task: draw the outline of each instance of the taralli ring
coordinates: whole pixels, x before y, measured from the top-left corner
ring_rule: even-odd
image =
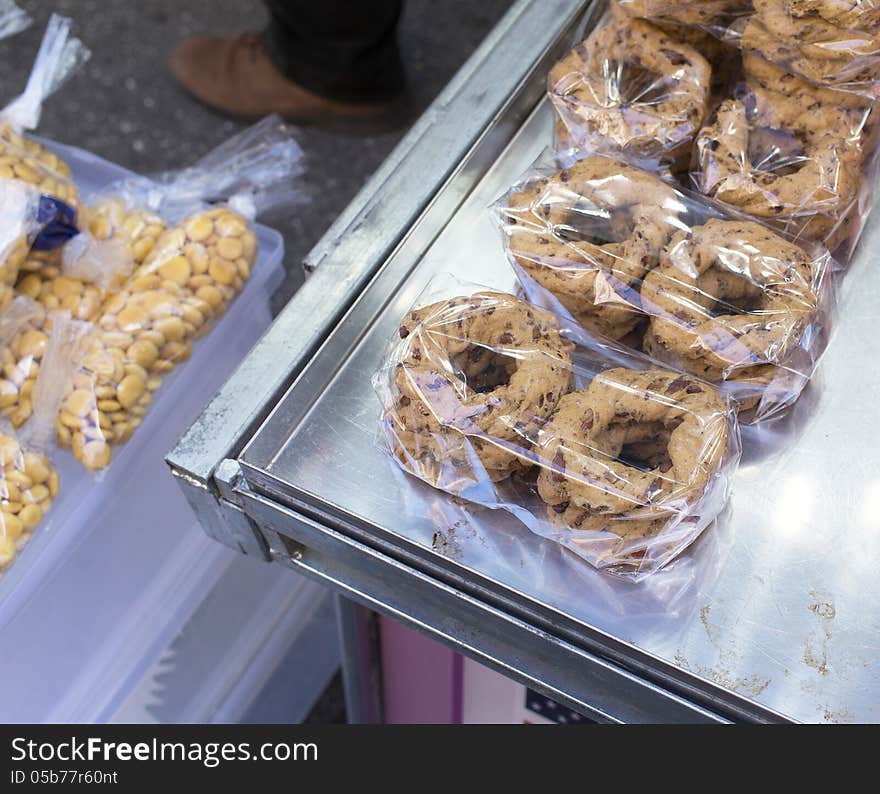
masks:
[[[847,29],[876,29],[880,22],[880,4],[873,0],[777,0],[777,4],[781,6],[793,16],[799,18],[815,15],[839,27]],[[769,0],[756,0],[756,8]]]
[[[485,474],[494,482],[529,468],[532,462],[521,452],[529,446],[529,439],[554,410],[560,398],[571,386],[572,370],[569,352],[572,346],[561,338],[555,318],[503,293],[483,292],[439,302],[410,312],[402,321],[398,332],[402,340],[394,358],[392,377],[393,404],[386,406],[385,419],[395,454],[406,468],[438,488],[461,490],[456,484],[472,482]]]
[[[652,316],[644,342],[646,352],[661,361],[711,381],[742,380],[758,386],[772,381],[798,348],[803,332],[816,318],[822,273],[814,273],[813,259],[804,250],[755,222],[713,220],[675,236],[662,256],[660,265],[647,276],[641,288],[642,308]]]
[[[861,183],[861,149],[847,140],[840,129],[818,126],[822,108],[817,106],[811,114],[808,108],[798,107],[781,96],[754,87],[739,98],[725,100],[720,106],[714,123],[706,126],[697,137],[698,185],[702,192],[760,218],[783,220],[812,239],[821,239],[837,225],[856,197]]]
[[[699,0],[695,2],[683,2],[679,0],[619,0],[614,4],[620,7],[628,16],[675,24],[707,27],[727,21],[751,10],[751,0]]]
[[[643,318],[618,292],[624,288],[638,283],[659,261],[659,255],[675,230],[676,208],[680,206],[671,187],[652,175],[604,157],[588,157],[547,177],[536,178],[515,189],[500,208],[509,256],[525,273],[554,295],[582,326],[618,340],[628,334]]]
[[[562,148],[589,146],[598,150],[631,152],[671,162],[679,160],[687,151],[694,136],[702,124],[707,110],[711,71],[708,62],[696,49],[671,37],[656,27],[641,20],[628,20],[599,28],[552,68],[549,80],[549,96],[559,117]]]
[[[877,37],[878,30],[860,29],[856,26],[844,28],[819,13],[807,11],[804,4],[793,3],[789,0],[754,0],[755,14],[769,32],[780,38],[796,42],[805,57],[836,61],[844,57],[854,58],[880,55],[880,41]],[[829,3],[812,3],[817,11],[821,4],[828,8],[827,13],[833,13],[829,6],[841,4]],[[871,14],[876,16],[877,10],[875,3],[862,3],[863,7],[875,6]],[[871,25],[876,28],[876,20]],[[798,12],[793,11],[798,6]]]
[[[547,504],[547,517],[558,528],[575,531],[565,545],[589,544],[598,567],[611,558],[618,564],[640,564],[649,546],[656,555],[659,549],[650,541],[671,523],[696,521],[699,517],[692,514],[731,448],[729,413],[726,401],[708,384],[664,370],[636,371],[618,368],[599,373],[586,389],[563,396],[554,415],[540,433],[535,449],[541,459],[537,483],[539,496]]]

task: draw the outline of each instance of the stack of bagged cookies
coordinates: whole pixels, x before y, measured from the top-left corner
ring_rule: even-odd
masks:
[[[777,421],[791,411],[809,383],[828,340],[833,276],[848,262],[868,212],[876,162],[874,92],[880,84],[872,59],[880,18],[872,3],[727,0],[673,3],[666,0],[620,0],[603,22],[556,64],[548,75],[548,97],[555,113],[554,144],[491,208],[518,285],[517,296],[461,287],[457,296],[426,294],[402,320],[387,363],[376,376],[386,448],[405,471],[448,493],[515,514],[529,529],[562,545],[601,570],[639,579],[672,561],[721,514],[740,452],[740,426]]]
[[[798,239],[821,242],[845,265],[858,239],[871,201],[871,192],[877,166],[875,98],[880,87],[880,12],[874,3],[840,2],[836,0],[728,0],[672,3],[667,0],[621,0],[613,5],[611,28],[652,27],[685,44],[695,36],[709,37],[715,50],[702,48],[714,88],[708,92],[704,120],[694,134],[681,128],[688,154],[679,154],[676,163],[688,162],[689,177],[679,168],[676,172],[683,184],[766,222]],[[662,79],[669,96],[682,96],[699,70],[683,64],[676,70],[667,69]],[[620,102],[606,102],[603,109],[611,118],[632,113],[632,98],[621,92]],[[619,62],[607,57],[602,66],[609,71],[627,71],[617,63],[642,62],[642,51],[632,47]],[[601,144],[590,149],[594,153],[612,149]],[[597,29],[579,49],[601,34]],[[550,96],[557,90],[551,73]],[[614,151],[629,156],[624,147],[614,147]],[[651,153],[640,145],[640,155]]]
[[[386,448],[404,470],[436,488],[485,506],[507,509],[538,534],[558,542],[598,568],[633,579],[640,579],[670,562],[710,525],[726,503],[740,452],[739,436],[731,399],[701,379],[665,369],[638,355],[604,356],[598,348],[574,347],[557,316],[510,295],[458,285],[459,296],[435,299],[427,294],[401,321],[388,361],[374,381],[383,406],[382,425]]]
[[[780,417],[796,400],[808,382],[825,347],[829,323],[831,258],[824,246],[791,239],[780,232],[691,193],[655,175],[604,155],[590,155],[561,168],[549,161],[532,169],[493,207],[505,248],[525,298],[562,318],[569,337],[583,345],[609,344],[645,354],[665,365],[712,382],[737,400],[741,421],[753,423]]]

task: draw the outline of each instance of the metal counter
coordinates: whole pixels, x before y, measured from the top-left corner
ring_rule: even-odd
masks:
[[[299,331],[309,345],[289,341],[321,293],[298,293],[270,333],[168,459],[210,534],[232,545],[294,567],[368,607],[397,618],[595,719],[611,721],[879,721],[880,713],[878,578],[874,575],[880,549],[880,446],[876,323],[880,272],[869,260],[880,243],[878,224],[867,229],[841,291],[837,327],[818,373],[786,420],[744,433],[744,454],[729,507],[686,555],[668,570],[634,585],[594,571],[557,546],[529,533],[515,518],[456,501],[401,473],[377,445],[379,406],[370,382],[403,315],[435,273],[445,273],[495,288],[512,289],[513,277],[486,209],[550,144],[551,117],[541,91],[548,66],[575,37],[582,14],[579,2],[522,2],[517,4],[430,112],[433,122],[402,147],[318,249],[323,258],[307,285],[346,281],[346,288],[326,296],[335,308],[330,322]],[[446,128],[458,145],[437,147],[436,131]],[[477,510],[493,531],[476,533],[471,524]],[[365,216],[375,233],[364,242]],[[529,41],[513,52],[509,42]]]

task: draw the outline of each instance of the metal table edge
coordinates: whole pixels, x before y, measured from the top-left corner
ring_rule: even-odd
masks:
[[[290,483],[280,483],[271,474],[240,461],[247,477],[236,490],[244,496],[241,502],[246,513],[261,527],[266,510],[255,516],[249,509],[255,504],[272,507],[277,514],[289,516],[301,526],[305,521],[318,533],[335,537],[343,536],[360,546],[393,561],[440,587],[451,587],[493,610],[502,610],[554,638],[578,648],[643,679],[647,685],[661,688],[689,701],[696,708],[710,710],[737,721],[788,723],[791,719],[744,696],[611,635],[595,626],[578,622],[567,615],[508,588],[504,583],[487,578],[477,571],[399,536],[387,534],[380,526],[332,511],[327,505],[301,489],[292,489]]]

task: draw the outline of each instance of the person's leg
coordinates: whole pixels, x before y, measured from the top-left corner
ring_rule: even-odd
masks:
[[[190,38],[179,43],[171,57],[170,68],[181,85],[199,100],[222,112],[244,118],[258,118],[275,112],[296,123],[379,131],[405,122],[404,77],[396,39],[396,26],[403,0],[291,0],[266,2],[272,15],[271,27],[262,34],[246,33],[229,37]]]
[[[277,68],[289,79],[319,95],[342,101],[380,101],[400,95],[404,87],[404,74],[397,41],[397,25],[402,9],[402,0],[263,0],[272,18],[263,36],[263,49]]]

